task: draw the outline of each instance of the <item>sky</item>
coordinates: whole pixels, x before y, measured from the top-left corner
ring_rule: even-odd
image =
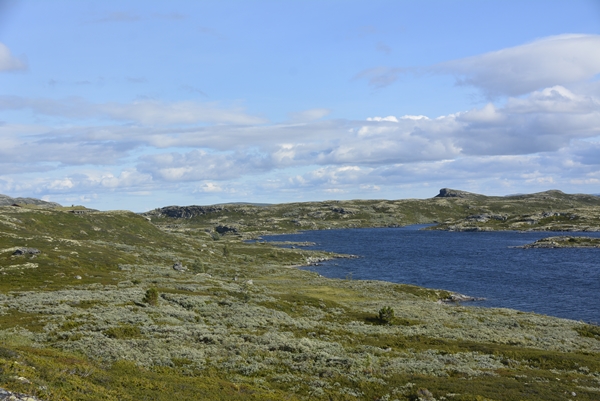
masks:
[[[600,0],[368,0],[230,0],[172,1],[0,0],[0,194],[24,196],[104,210],[125,209],[141,212],[164,206],[237,202],[277,203],[326,200],[430,198],[446,187],[490,195],[505,195],[558,189],[568,193],[600,193]]]

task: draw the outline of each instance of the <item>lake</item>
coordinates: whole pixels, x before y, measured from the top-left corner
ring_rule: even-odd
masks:
[[[513,248],[548,236],[565,235],[600,237],[600,233],[512,232],[454,232],[421,230],[422,226],[410,226],[401,228],[378,228],[308,231],[297,234],[266,236],[266,241],[309,241],[318,244],[304,249],[316,249],[361,256],[357,259],[336,259],[305,268],[319,273],[325,277],[380,280],[448,290],[475,297],[482,297],[486,300],[467,303],[476,306],[503,307],[595,323],[600,322],[600,249],[525,249]]]

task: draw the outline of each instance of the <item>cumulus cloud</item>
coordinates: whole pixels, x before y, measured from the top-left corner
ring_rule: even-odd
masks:
[[[12,71],[23,70],[27,69],[27,64],[25,61],[18,58],[12,55],[8,47],[2,43],[0,43],[0,72],[5,71]]]
[[[457,84],[473,86],[482,89],[486,95],[493,97],[500,95],[518,96],[543,88],[588,80],[600,73],[600,35],[586,35],[568,34],[543,38],[526,44],[462,59],[445,62],[429,67],[432,72],[443,74],[451,74],[457,77]]]

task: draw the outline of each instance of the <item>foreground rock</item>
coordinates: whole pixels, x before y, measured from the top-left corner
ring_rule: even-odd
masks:
[[[554,237],[549,237],[538,240],[532,243],[521,246],[519,248],[529,249],[534,248],[600,248],[600,238],[596,238],[575,236],[552,236]]]
[[[474,297],[462,294],[456,293],[451,293],[447,298],[441,299],[440,298],[439,303],[456,303],[465,302],[482,301],[486,299],[484,298]]]
[[[0,401],[42,401],[42,400],[36,397],[20,393],[16,393],[8,391],[4,389],[0,388]]]
[[[22,247],[14,251],[12,255],[16,256],[29,255],[37,255],[41,253],[42,252],[38,249],[34,248]]]

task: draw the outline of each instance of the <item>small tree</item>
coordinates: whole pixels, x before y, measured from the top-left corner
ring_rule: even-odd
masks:
[[[158,303],[158,299],[159,293],[157,289],[153,287],[146,291],[143,301],[144,302],[150,305],[156,306]]]
[[[382,308],[381,308],[378,313],[378,318],[382,323],[386,324],[391,325],[394,318],[394,311],[391,307],[387,306]]]

